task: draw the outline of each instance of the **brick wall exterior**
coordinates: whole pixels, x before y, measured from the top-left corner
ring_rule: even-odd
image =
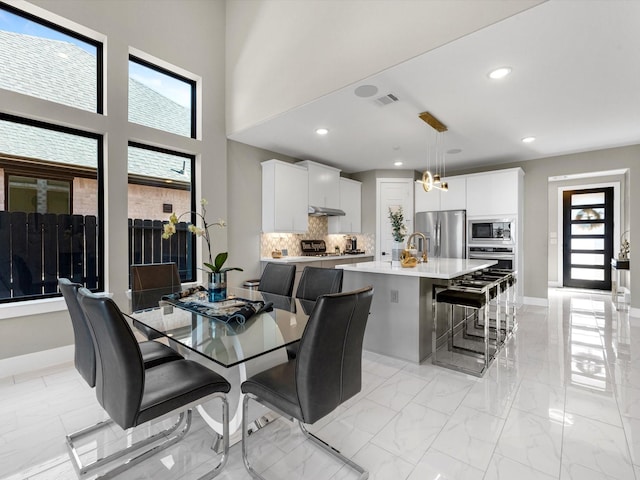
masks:
[[[163,213],[163,203],[173,204],[173,212],[180,214],[190,210],[190,192],[188,191],[139,185],[129,185],[128,202],[128,218],[159,220],[165,220],[169,218],[169,213]],[[73,180],[73,214],[82,215],[97,215],[97,180],[77,177]],[[6,206],[5,199],[5,180],[4,169],[0,168],[0,210],[5,210]]]
[[[75,177],[73,183],[73,206],[72,213],[78,215],[97,215],[97,180],[86,178]]]
[[[133,218],[157,220],[167,220],[170,214],[164,213],[162,208],[164,203],[168,203],[173,205],[173,212],[179,215],[190,210],[190,192],[188,191],[139,185],[129,185],[128,208],[128,217]]]

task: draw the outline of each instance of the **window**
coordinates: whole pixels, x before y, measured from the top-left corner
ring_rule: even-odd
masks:
[[[102,44],[94,40],[53,24],[47,21],[0,3],[0,88],[93,112],[102,113]]]
[[[42,213],[71,214],[71,197],[72,185],[71,181],[49,179],[23,176],[19,175],[7,175],[8,195],[8,211],[20,211],[28,213]]]
[[[177,264],[182,282],[195,280],[195,238],[187,229],[187,222],[195,222],[191,215],[184,215],[177,227],[177,233],[169,239],[162,239],[163,227],[171,213],[181,214],[195,210],[193,179],[195,156],[131,142],[128,149],[128,174],[129,178],[128,195],[129,241],[129,254],[130,264],[141,264],[173,262]]]
[[[0,302],[5,302],[57,296],[57,277],[67,277],[92,289],[103,289],[104,276],[102,226],[102,137],[95,134],[20,118],[0,113],[0,179],[5,180],[0,202]]]
[[[195,138],[196,134],[195,121],[195,81],[189,79],[136,57],[130,55],[129,64],[129,107],[128,116],[130,122],[139,124],[180,135]]]

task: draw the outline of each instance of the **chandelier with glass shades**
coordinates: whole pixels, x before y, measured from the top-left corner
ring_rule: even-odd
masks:
[[[421,119],[435,130],[435,140],[428,145],[427,168],[423,173],[421,182],[425,191],[428,192],[434,189],[438,189],[442,191],[448,191],[448,183],[444,181],[445,171],[445,156],[443,136],[448,129],[444,124],[428,112],[421,112],[418,117]],[[433,162],[433,171],[431,168]]]

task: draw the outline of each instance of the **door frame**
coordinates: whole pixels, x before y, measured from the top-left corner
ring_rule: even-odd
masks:
[[[414,207],[415,200],[414,195],[414,188],[415,180],[412,178],[406,177],[384,178],[376,178],[376,228],[375,261],[381,261],[381,246],[380,242],[381,236],[381,230],[382,226],[380,222],[381,194],[381,184],[385,182],[402,183],[407,183],[410,192],[411,200],[411,212],[407,212],[405,212],[405,223],[406,224],[408,233],[413,233]],[[411,215],[406,215],[408,213]]]
[[[562,186],[558,187],[557,196],[558,194],[558,223],[557,230],[558,234],[557,251],[558,258],[557,265],[558,270],[557,275],[558,286],[562,287],[563,281],[564,263],[563,246],[563,242],[560,240],[564,238],[563,207],[563,193],[566,191],[573,191],[587,189],[613,187],[613,209],[614,213],[613,220],[614,224],[613,233],[613,253],[619,251],[620,243],[620,216],[621,212],[620,197],[620,182],[606,182],[594,184],[581,184]]]

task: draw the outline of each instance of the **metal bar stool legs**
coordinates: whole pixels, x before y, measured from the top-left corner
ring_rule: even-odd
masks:
[[[492,348],[492,340],[490,334],[489,307],[489,289],[471,291],[456,287],[451,287],[436,294],[433,306],[434,312],[434,326],[432,363],[441,366],[464,372],[476,376],[482,376],[490,365],[498,350],[498,343]],[[455,327],[455,311],[456,307],[460,308],[471,309],[478,313],[482,310],[483,322],[483,334],[479,351],[467,346],[456,346],[455,341],[456,334]],[[447,304],[449,308],[446,332],[447,338],[446,352],[442,336],[438,337],[438,309]],[[469,357],[476,357],[475,361]]]

